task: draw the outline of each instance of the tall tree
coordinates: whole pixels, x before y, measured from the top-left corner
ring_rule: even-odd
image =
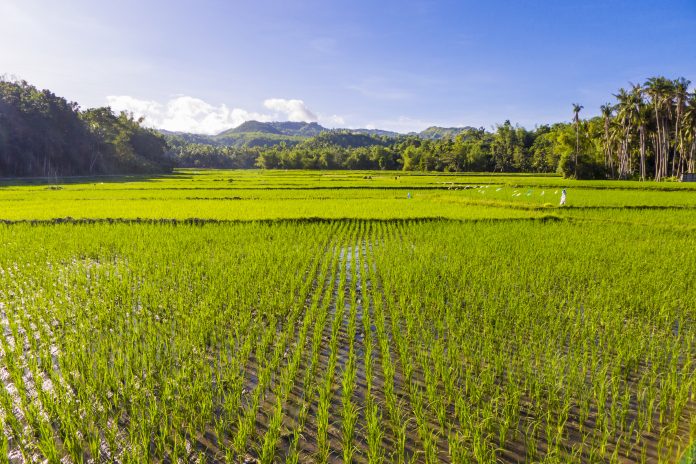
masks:
[[[603,119],[604,137],[603,141],[605,168],[609,170],[613,179],[614,176],[614,170],[612,149],[612,141],[610,137],[610,125],[615,107],[608,103],[601,106],[600,108]]]
[[[683,119],[683,133],[686,157],[685,162],[685,172],[696,172],[696,91],[688,96],[685,107]]]
[[[574,115],[573,120],[576,132],[576,139],[575,162],[575,176],[577,179],[578,151],[579,153],[579,128],[580,122],[579,115],[580,111],[584,108],[583,106],[575,103],[573,103],[573,111]]]
[[[680,176],[683,171],[685,164],[685,150],[683,136],[683,127],[684,125],[682,120],[685,107],[688,96],[688,89],[690,81],[682,77],[673,81],[673,85],[675,101],[675,132],[674,139],[675,152],[673,160],[672,169],[673,175]]]
[[[645,181],[647,177],[646,156],[646,127],[649,122],[649,110],[646,106],[643,97],[643,88],[639,85],[633,85],[632,91],[630,97],[630,103],[632,106],[632,116],[631,121],[638,131],[639,136],[640,158],[640,172],[641,180]]]
[[[630,149],[632,139],[635,107],[632,102],[632,95],[622,87],[615,96],[617,99],[617,127],[616,125],[617,132],[616,137],[619,141],[619,148],[618,159],[619,163],[618,170],[618,177],[623,180],[632,174],[631,158]]]
[[[659,180],[668,175],[669,153],[668,116],[671,110],[672,85],[672,81],[663,77],[652,77],[647,80],[645,84],[646,93],[651,99],[654,112],[656,126],[655,141],[655,180]]]

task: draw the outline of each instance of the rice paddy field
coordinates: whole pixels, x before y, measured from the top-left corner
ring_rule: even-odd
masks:
[[[208,171],[180,170],[169,176],[0,181],[0,462],[97,463],[340,463],[520,463],[692,463],[696,458],[696,248],[696,183],[578,182],[551,176],[360,172]],[[561,189],[567,189],[567,205],[559,206]]]

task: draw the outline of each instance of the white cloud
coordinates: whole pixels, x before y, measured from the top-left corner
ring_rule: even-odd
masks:
[[[345,119],[341,116],[333,114],[329,116],[319,115],[318,119],[320,124],[325,127],[336,128],[345,127],[346,123]]]
[[[319,122],[326,127],[345,127],[345,119],[338,115],[318,115],[314,113],[306,106],[302,100],[292,99],[268,99],[263,102],[264,106],[272,112],[264,113],[254,112],[239,108],[230,108],[224,104],[216,106],[198,98],[184,95],[177,96],[163,103],[152,100],[142,100],[127,95],[107,97],[107,103],[115,112],[126,111],[131,113],[136,117],[145,117],[145,125],[166,130],[206,134],[216,134],[239,125],[248,120],[266,121],[294,121]]]
[[[278,113],[284,114],[288,121],[303,121],[310,122],[317,121],[317,117],[313,112],[308,109],[303,100],[295,99],[290,99],[272,98],[264,100],[264,106],[269,109]]]
[[[146,100],[141,100],[128,96],[107,96],[107,102],[110,107],[117,112],[122,111],[132,112],[135,116],[142,116],[149,117],[156,114],[160,114],[162,111],[162,105],[154,101]]]
[[[249,120],[270,121],[272,116],[264,114],[251,112],[240,108],[230,108],[223,104],[215,106],[195,97],[185,96],[178,96],[163,104],[150,100],[142,100],[129,96],[107,96],[107,103],[114,111],[129,111],[137,117],[144,117],[146,125],[167,130],[207,134],[215,134],[239,125],[245,121]]]

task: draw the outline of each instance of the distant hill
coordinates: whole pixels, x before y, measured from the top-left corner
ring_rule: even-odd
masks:
[[[157,131],[163,135],[168,139],[177,139],[181,142],[211,145],[216,145],[220,144],[215,141],[214,136],[210,135],[190,133],[174,131],[170,131],[162,129],[157,129]]]
[[[243,122],[240,126],[218,133],[216,137],[223,137],[234,134],[245,133],[262,133],[281,134],[272,124],[253,120]]]
[[[356,134],[363,134],[376,136],[381,137],[397,138],[404,135],[397,132],[379,129],[344,129]]]
[[[315,122],[263,122],[253,120],[247,121],[236,127],[212,136],[196,136],[192,134],[175,134],[192,143],[199,143],[213,145],[222,145],[239,147],[274,146],[284,142],[288,145],[294,145],[306,139],[317,135],[328,130]]]
[[[314,137],[308,138],[300,146],[313,149],[327,147],[355,148],[372,146],[376,145],[385,146],[388,144],[387,139],[382,138],[375,135],[361,133],[357,133],[353,131],[340,129],[342,130],[333,130],[324,132]]]
[[[240,133],[227,133],[224,135],[218,135],[213,137],[214,143],[218,145],[222,145],[240,147],[273,146],[283,143],[287,145],[294,145],[309,138],[295,135],[288,135],[264,132],[242,132]]]
[[[288,121],[280,122],[262,122],[251,120],[243,123],[237,127],[223,132],[217,135],[216,138],[226,138],[232,134],[249,133],[264,133],[294,136],[311,137],[328,130],[315,122],[292,122]]]
[[[453,138],[461,133],[475,129],[468,127],[444,127],[432,126],[423,131],[404,134],[392,131],[377,129],[328,129],[315,122],[294,122],[286,121],[264,122],[251,120],[215,135],[208,135],[174,132],[163,130],[159,130],[169,140],[178,144],[185,143],[191,143],[208,145],[242,147],[271,146],[282,144],[294,145],[325,134],[331,134],[324,138],[320,138],[315,142],[318,144],[356,147],[380,144],[379,138],[398,138],[407,135],[433,140]]]
[[[424,139],[437,140],[446,139],[450,139],[455,137],[461,133],[477,129],[470,127],[446,127],[432,126],[418,133],[412,133],[412,134]]]

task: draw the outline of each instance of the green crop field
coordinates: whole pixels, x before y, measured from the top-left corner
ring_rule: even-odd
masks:
[[[0,463],[288,462],[425,463],[451,462],[646,463],[688,461],[696,434],[696,184],[616,181],[570,181],[555,176],[334,171],[177,171],[170,176],[0,180]],[[559,206],[561,189],[567,189],[567,205]]]

